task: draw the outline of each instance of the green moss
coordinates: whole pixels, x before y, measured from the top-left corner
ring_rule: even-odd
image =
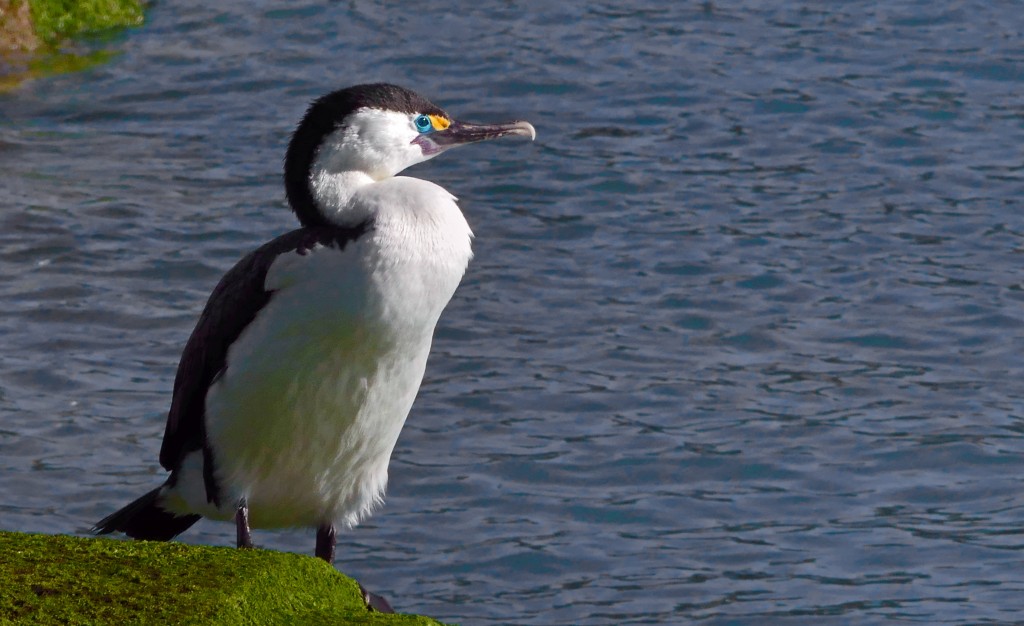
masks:
[[[307,556],[270,551],[196,546],[174,543],[115,540],[0,532],[0,623],[65,624],[369,624],[438,625],[437,621],[421,616],[380,614],[366,610],[356,582],[342,575],[321,560]]]
[[[49,46],[53,47],[61,40],[73,37],[79,34],[140,25],[143,21],[143,10],[139,0],[28,0],[30,7],[36,35]]]
[[[68,39],[85,35],[98,39],[112,36],[125,27],[140,25],[143,21],[143,7],[139,0],[0,0],[0,92],[15,88],[25,80],[35,77],[84,69],[108,61],[116,53],[91,46],[62,46]]]

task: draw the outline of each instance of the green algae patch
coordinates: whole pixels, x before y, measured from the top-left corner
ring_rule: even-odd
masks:
[[[16,0],[28,1],[36,35],[49,46],[54,46],[62,40],[71,38],[83,33],[92,33],[141,25],[143,21],[143,8],[139,0]]]
[[[144,19],[143,4],[138,0],[0,0],[0,92],[11,90],[28,80],[60,73],[80,71],[108,61],[116,54],[105,47],[122,37],[125,28],[142,25]]]
[[[298,554],[169,543],[0,532],[0,623],[65,624],[294,624],[439,625],[437,621],[421,616],[370,612],[365,606],[357,583],[319,559]]]

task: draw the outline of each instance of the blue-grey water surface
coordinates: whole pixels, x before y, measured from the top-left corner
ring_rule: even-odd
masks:
[[[143,28],[85,44],[119,51],[111,62],[80,73],[37,79],[0,98],[0,529],[84,535],[96,520],[164,480],[157,456],[178,355],[215,281],[246,251],[296,225],[283,201],[280,170],[288,135],[313,97],[348,84],[387,79],[419,90],[461,118],[478,121],[527,118],[539,129],[536,144],[511,141],[465,147],[409,171],[455,192],[476,234],[476,260],[440,324],[423,389],[396,449],[387,504],[370,522],[340,538],[338,565],[404,610],[468,624],[1007,624],[1024,622],[1024,92],[1024,13],[1016,2],[633,2],[219,3],[154,2]],[[265,547],[312,553],[313,531],[256,532]],[[203,521],[181,540],[232,546],[232,525]]]

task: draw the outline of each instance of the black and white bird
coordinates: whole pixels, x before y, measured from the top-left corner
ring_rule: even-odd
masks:
[[[96,524],[99,534],[121,531],[137,539],[170,540],[203,517],[236,521],[238,547],[251,546],[250,528],[317,527],[316,555],[333,563],[336,527],[353,527],[383,501],[390,457],[422,381],[436,323],[459,284],[471,258],[472,233],[453,196],[435,183],[396,174],[455,146],[512,135],[536,138],[533,126],[525,121],[488,125],[462,123],[413,91],[390,84],[367,84],[333,92],[313,101],[291,139],[284,168],[287,199],[302,226],[269,242],[240,260],[215,287],[183,352],[177,371],[159,462],[170,472],[166,482]]]

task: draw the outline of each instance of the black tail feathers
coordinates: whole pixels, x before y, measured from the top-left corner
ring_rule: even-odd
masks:
[[[184,531],[197,522],[202,516],[192,514],[176,515],[160,507],[160,493],[162,488],[157,488],[147,493],[119,510],[99,521],[92,530],[95,534],[106,534],[117,531],[123,532],[134,539],[167,541]]]

